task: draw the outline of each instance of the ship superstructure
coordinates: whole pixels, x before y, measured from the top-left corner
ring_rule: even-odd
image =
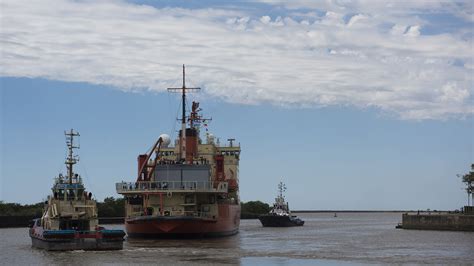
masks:
[[[65,163],[67,167],[67,176],[60,174],[54,179],[51,195],[45,203],[44,212],[41,218],[34,220],[30,230],[30,235],[33,247],[43,248],[49,250],[69,250],[82,249],[86,250],[90,249],[95,250],[108,249],[121,249],[125,233],[121,230],[107,230],[99,226],[98,221],[97,203],[92,197],[92,193],[86,191],[81,176],[73,171],[73,166],[78,162],[79,158],[73,154],[73,150],[80,147],[74,143],[74,137],[78,137],[79,133],[72,130],[65,132],[68,150],[68,154]]]
[[[278,194],[276,198],[275,197],[275,202],[269,213],[270,214],[280,216],[290,216],[291,212],[289,208],[288,202],[285,201],[285,198],[283,194],[286,190],[286,185],[282,182],[281,181],[278,185]]]
[[[126,210],[125,227],[129,237],[198,237],[231,235],[238,232],[240,222],[239,175],[240,144],[235,144],[235,139],[228,139],[228,145],[221,145],[220,140],[207,133],[201,138],[201,128],[212,119],[203,117],[200,113],[201,109],[198,102],[192,102],[190,113],[186,116],[186,92],[200,88],[186,88],[185,83],[185,69],[183,64],[183,84],[181,88],[168,88],[172,92],[180,92],[182,109],[181,120],[181,128],[176,139],[172,145],[169,135],[162,134],[147,154],[139,154],[138,159],[138,175],[135,182],[122,182],[116,184],[117,192],[125,196],[126,202]]]

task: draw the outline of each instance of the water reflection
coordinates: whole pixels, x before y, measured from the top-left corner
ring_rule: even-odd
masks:
[[[239,234],[230,237],[195,239],[141,239],[131,238],[126,240],[125,251],[133,253],[148,253],[146,252],[158,253],[161,259],[176,261],[186,263],[213,264],[231,264],[236,265],[241,264],[240,256],[241,258],[241,235]]]

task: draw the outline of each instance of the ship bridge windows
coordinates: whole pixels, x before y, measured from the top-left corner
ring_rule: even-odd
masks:
[[[54,194],[54,199],[56,199],[63,200],[64,198],[64,191],[63,189],[59,189],[55,191]]]
[[[170,156],[174,155],[174,152],[172,151],[162,151],[158,154],[161,156]]]
[[[75,198],[75,194],[74,189],[68,189],[67,191],[66,189],[67,199],[68,200],[74,200]]]
[[[220,155],[229,156],[239,156],[240,152],[238,151],[222,151],[221,150]]]
[[[74,230],[85,231],[90,230],[89,224],[89,220],[61,220],[59,226],[59,230]]]
[[[77,198],[78,200],[82,200],[84,195],[84,189],[78,189],[77,192]],[[85,198],[87,198],[86,196]]]

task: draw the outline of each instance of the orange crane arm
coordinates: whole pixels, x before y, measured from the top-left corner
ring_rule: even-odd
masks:
[[[153,167],[153,170],[156,166],[156,164],[160,147],[161,147],[161,143],[163,142],[162,138],[160,137],[156,142],[151,150],[147,155],[147,157],[146,159],[140,167],[139,176],[138,174],[137,181],[140,181],[140,177],[148,162],[153,152],[156,148],[158,146],[157,156],[155,159],[155,163]],[[149,179],[149,176],[145,177]]]
[[[155,169],[158,162],[160,150],[161,149],[161,145],[162,141],[159,141],[158,147],[156,153],[156,154],[153,165],[151,170],[148,174],[147,180],[149,181],[150,180],[153,173]]]

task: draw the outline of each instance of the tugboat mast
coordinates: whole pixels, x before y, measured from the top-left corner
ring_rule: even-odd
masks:
[[[281,181],[278,185],[279,194],[279,198],[282,199],[284,198],[283,193],[284,192],[286,191],[286,185],[282,182]]]
[[[69,180],[69,183],[72,184],[73,170],[73,165],[77,163],[78,159],[78,157],[73,155],[73,149],[78,149],[81,147],[77,146],[74,146],[74,137],[76,136],[80,136],[79,132],[74,132],[73,128],[69,131],[65,131],[64,133],[66,137],[66,142],[68,149],[68,156],[66,159],[65,163],[67,166],[67,176]]]
[[[181,132],[179,145],[180,147],[179,159],[182,160],[186,158],[186,91],[200,90],[200,88],[199,87],[193,88],[186,88],[185,83],[185,66],[183,63],[183,80],[182,87],[180,88],[168,88],[167,90],[171,92],[177,92],[181,91],[182,95],[182,109],[181,128]]]

